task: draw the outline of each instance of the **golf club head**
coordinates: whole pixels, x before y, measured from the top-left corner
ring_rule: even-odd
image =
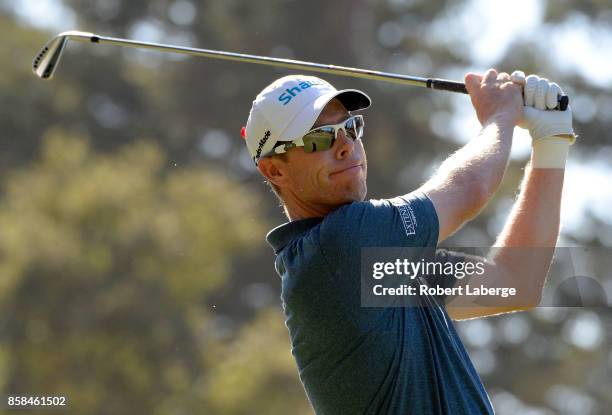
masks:
[[[72,38],[83,39],[81,38],[91,39],[96,35],[90,33],[75,31],[69,31],[61,33],[49,41],[45,45],[35,57],[33,63],[33,72],[39,77],[43,79],[50,79],[53,75],[56,69],[68,39]]]

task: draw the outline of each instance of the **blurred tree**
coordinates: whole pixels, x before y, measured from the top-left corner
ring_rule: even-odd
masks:
[[[207,359],[208,349],[215,347],[215,333],[209,323],[215,311],[206,305],[207,294],[225,281],[233,257],[246,255],[264,229],[257,214],[256,200],[237,183],[206,169],[176,169],[164,172],[165,158],[156,146],[142,141],[122,148],[112,155],[94,155],[85,140],[74,137],[63,138],[61,130],[47,133],[41,158],[29,168],[13,172],[6,182],[0,205],[0,320],[3,363],[0,382],[6,392],[68,396],[71,411],[78,413],[169,413],[159,408],[194,414],[193,408],[208,406],[203,390],[193,386],[210,371],[217,372],[222,361]],[[274,339],[275,355],[285,353],[287,357],[273,367],[252,374],[252,388],[261,388],[261,377],[280,384],[292,381],[301,390],[292,368],[281,317],[278,312],[255,326],[256,335]],[[245,345],[252,344],[249,332],[235,342]],[[247,384],[240,391],[253,396]],[[258,362],[256,348],[250,358]],[[294,393],[303,404],[302,394]]]

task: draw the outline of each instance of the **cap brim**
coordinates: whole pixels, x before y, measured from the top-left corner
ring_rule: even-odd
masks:
[[[287,141],[294,140],[305,135],[312,127],[324,108],[332,99],[336,98],[345,106],[348,111],[355,111],[368,108],[371,104],[371,100],[369,96],[363,92],[355,89],[344,89],[346,90],[335,91],[322,95],[305,105],[295,117],[279,135],[278,141]]]
[[[334,98],[338,98],[347,109],[349,111],[355,111],[364,109],[368,108],[371,104],[371,100],[369,96],[360,90],[350,89],[338,91]]]

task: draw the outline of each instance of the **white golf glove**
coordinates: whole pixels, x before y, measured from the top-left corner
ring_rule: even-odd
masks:
[[[570,146],[576,139],[572,126],[572,113],[570,105],[565,111],[556,110],[558,103],[558,96],[563,94],[561,88],[555,83],[534,75],[527,76],[521,71],[514,71],[511,76],[512,82],[523,85],[524,107],[524,117],[519,127],[528,129],[533,141],[532,168],[564,168]]]

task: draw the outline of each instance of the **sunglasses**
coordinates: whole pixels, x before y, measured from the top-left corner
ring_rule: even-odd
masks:
[[[362,115],[355,115],[337,124],[320,126],[312,129],[302,137],[298,139],[286,142],[280,142],[270,151],[260,157],[272,156],[270,155],[284,153],[290,149],[296,147],[304,147],[304,152],[309,153],[327,150],[331,148],[337,138],[338,131],[342,130],[346,136],[354,140],[359,139],[363,136],[364,120]]]

